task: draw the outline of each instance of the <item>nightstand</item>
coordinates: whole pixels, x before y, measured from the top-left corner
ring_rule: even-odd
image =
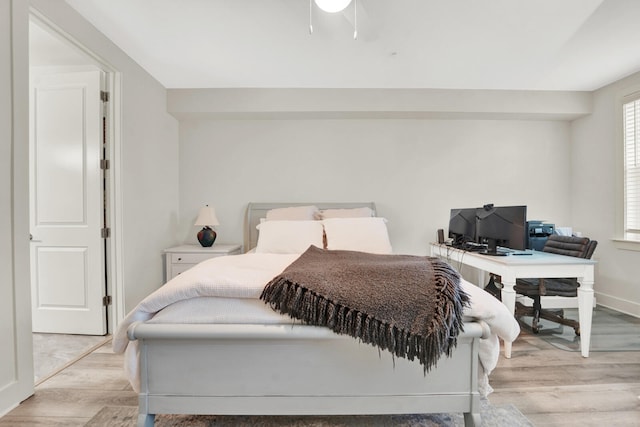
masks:
[[[220,244],[215,244],[210,247],[203,247],[199,245],[183,245],[169,248],[164,250],[165,258],[165,281],[169,280],[177,275],[199,263],[208,259],[221,256],[241,254],[241,244]]]

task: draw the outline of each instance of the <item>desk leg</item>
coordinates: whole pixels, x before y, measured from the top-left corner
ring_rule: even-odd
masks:
[[[482,288],[483,289],[485,288],[488,281],[488,275],[485,270],[478,269],[477,272],[477,280],[478,286]]]
[[[580,287],[578,289],[578,305],[580,329],[581,354],[584,358],[589,357],[591,328],[592,324],[593,304],[594,293],[593,288],[593,283],[582,282]]]
[[[514,289],[515,283],[515,277],[507,277],[503,275],[502,278],[502,283],[503,287],[501,293],[501,298],[502,302],[513,316],[515,313],[515,307],[516,293]],[[512,342],[508,341],[504,341],[504,350],[506,358],[511,358],[511,354]]]

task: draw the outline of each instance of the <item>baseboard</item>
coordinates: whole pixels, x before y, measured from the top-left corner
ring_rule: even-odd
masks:
[[[640,318],[640,303],[630,301],[602,293],[596,292],[598,300],[598,304],[616,311],[636,317]]]

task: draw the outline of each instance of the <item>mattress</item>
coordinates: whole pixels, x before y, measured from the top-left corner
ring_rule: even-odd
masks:
[[[146,323],[169,324],[289,324],[297,322],[296,320],[276,312],[261,300],[242,298],[201,297],[177,302],[168,306],[160,311]]]

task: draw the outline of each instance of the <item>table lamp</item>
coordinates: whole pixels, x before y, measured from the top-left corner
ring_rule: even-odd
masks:
[[[211,227],[219,224],[214,208],[207,206],[200,208],[199,214],[194,225],[199,226],[203,226],[202,230],[199,231],[197,235],[198,240],[203,247],[208,247],[212,246],[216,238],[216,232]]]

